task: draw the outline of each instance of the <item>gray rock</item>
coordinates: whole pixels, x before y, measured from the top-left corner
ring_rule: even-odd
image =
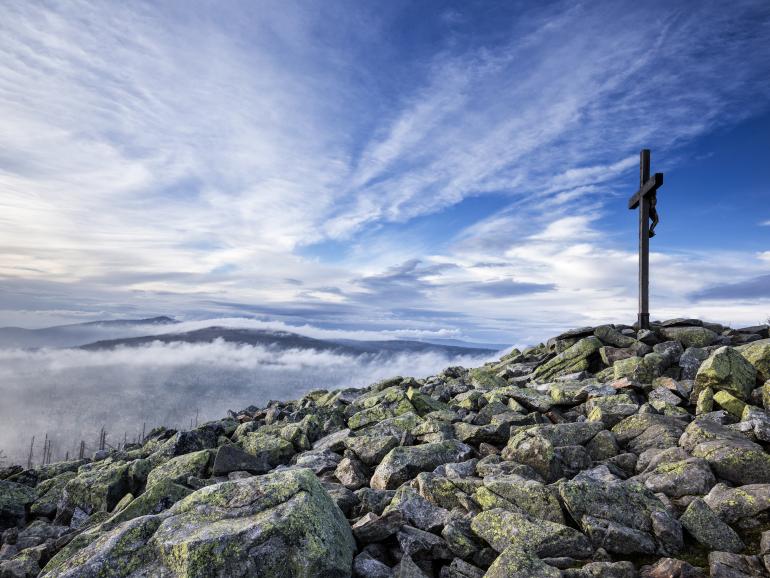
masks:
[[[517,546],[509,546],[497,557],[483,578],[562,578],[562,571],[546,564],[531,551]]]
[[[446,575],[442,574],[440,578],[483,578],[484,574],[484,571],[474,565],[470,564],[459,558],[455,558],[447,568]]]
[[[404,485],[397,490],[390,504],[385,508],[383,515],[395,510],[400,511],[407,523],[422,530],[435,532],[440,530],[447,522],[449,518],[449,511],[433,504],[421,496],[411,487]]]
[[[212,473],[215,476],[225,476],[234,471],[247,471],[256,474],[265,473],[265,463],[255,456],[246,452],[234,445],[224,445],[218,449],[214,461]]]
[[[471,559],[475,553],[481,550],[483,545],[473,532],[471,526],[471,517],[460,515],[453,511],[451,518],[447,522],[441,531],[441,535],[446,542],[449,549],[454,555],[464,559]]]
[[[681,356],[678,363],[682,370],[681,379],[686,380],[694,380],[698,370],[703,361],[708,358],[709,355],[707,351],[701,348],[695,347],[688,347]]]
[[[719,550],[731,552],[740,552],[745,546],[736,532],[725,523],[712,511],[704,500],[696,497],[689,505],[680,518],[680,523],[699,543],[713,550]]]
[[[363,465],[357,460],[345,457],[340,461],[335,470],[335,476],[347,489],[355,490],[360,488],[368,483],[369,477],[366,472]]]
[[[360,504],[360,512],[363,513],[373,512],[379,515],[381,515],[394,496],[396,492],[392,490],[377,490],[365,487],[354,492],[359,500]]]
[[[654,469],[639,478],[653,493],[662,493],[672,498],[676,498],[688,495],[704,495],[716,484],[716,480],[707,462],[700,458],[689,458],[684,460],[660,464]]]
[[[706,419],[699,418],[689,424],[680,441],[680,445],[697,457],[705,459],[717,476],[740,485],[763,483],[770,483],[770,457],[761,446],[747,439],[739,433]]]
[[[394,569],[394,578],[430,578],[430,576],[420,568],[410,556],[404,555],[400,561]]]
[[[637,578],[637,573],[633,563],[627,561],[615,562],[601,561],[599,562],[591,562],[578,569],[568,569],[563,572],[563,578]]]
[[[653,345],[653,351],[660,354],[664,359],[667,367],[678,363],[685,350],[679,341],[667,341]]]
[[[337,505],[346,517],[351,518],[354,511],[360,506],[360,502],[356,494],[341,484],[325,481],[322,485],[332,499]]]
[[[351,434],[351,429],[344,429],[337,432],[332,433],[317,440],[313,445],[313,450],[329,450],[333,452],[342,452],[346,446],[346,440]]]
[[[713,487],[709,493],[703,498],[709,507],[726,523],[731,524],[745,518],[753,519],[765,512],[770,511],[770,484],[758,484],[746,485],[735,488],[720,483]]]
[[[432,533],[428,532],[407,525],[403,525],[398,531],[396,537],[401,550],[406,555],[414,559],[447,560],[453,557],[445,541],[440,537]]]
[[[662,327],[659,332],[668,340],[675,340],[680,342],[685,348],[694,347],[705,347],[710,345],[716,341],[718,335],[713,331],[704,327],[696,326],[676,326],[674,327]]]
[[[673,558],[662,558],[650,566],[643,566],[640,570],[640,578],[708,578],[702,570],[691,565],[685,561]]]
[[[355,437],[347,437],[345,440],[345,446],[356,454],[365,465],[372,466],[379,464],[388,452],[399,445],[397,436],[357,436]]]
[[[393,510],[382,516],[379,516],[373,513],[369,513],[362,517],[352,525],[352,532],[356,539],[361,543],[365,544],[382,541],[395,534],[404,523],[403,514],[397,510]]]
[[[533,520],[522,514],[503,510],[498,508],[483,512],[474,517],[471,524],[473,531],[500,553],[511,546],[531,551],[539,557],[558,556],[569,556],[577,558],[587,557],[593,550],[588,539],[577,530],[561,524],[540,520]]]
[[[366,552],[362,552],[355,557],[353,564],[353,576],[356,578],[390,578],[394,575],[391,568],[373,557]]]
[[[594,335],[608,345],[620,348],[625,348],[630,347],[637,342],[634,338],[624,335],[609,324],[597,327],[594,331]]]
[[[563,503],[573,518],[590,538],[594,545],[619,554],[644,553],[650,554],[658,550],[674,553],[679,545],[672,538],[677,532],[670,529],[677,525],[675,519],[656,496],[640,483],[633,481],[622,481],[611,475],[606,467],[602,466],[581,474],[572,480],[560,483],[559,490]],[[656,527],[666,529],[666,535],[656,535]],[[653,514],[658,515],[657,523],[653,524]]]
[[[4,480],[0,480],[0,531],[9,528],[22,524],[26,518],[26,511],[36,499],[37,495],[33,489],[24,485]]]
[[[296,455],[293,459],[294,467],[311,469],[317,476],[325,473],[334,471],[341,460],[341,456],[328,449],[317,450],[313,449]]]
[[[759,556],[747,556],[721,551],[710,552],[708,557],[710,576],[712,578],[766,578],[767,574],[763,566]]]
[[[396,447],[387,454],[375,471],[371,479],[370,486],[375,489],[394,489],[415,476],[419,473],[432,471],[441,464],[463,461],[472,457],[473,451],[471,447],[456,440],[447,440],[442,442],[428,443],[410,447]]]

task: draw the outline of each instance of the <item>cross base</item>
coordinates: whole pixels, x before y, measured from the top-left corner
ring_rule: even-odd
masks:
[[[639,329],[650,329],[650,313],[638,313],[638,319],[637,324]]]

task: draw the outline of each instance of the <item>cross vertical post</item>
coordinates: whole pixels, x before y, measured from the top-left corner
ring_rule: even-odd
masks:
[[[649,237],[649,212],[650,202],[648,196],[644,195],[640,198],[639,209],[639,302],[638,323],[639,329],[649,329]],[[640,153],[640,190],[650,177],[650,149],[643,149]]]
[[[629,199],[628,208],[633,210],[639,207],[639,308],[637,325],[639,329],[649,329],[649,238],[655,234],[654,230],[660,220],[657,209],[657,191],[663,184],[663,174],[659,172],[650,177],[650,153],[649,149],[643,149],[640,154],[640,183],[639,190]],[[652,228],[649,224],[652,219]]]

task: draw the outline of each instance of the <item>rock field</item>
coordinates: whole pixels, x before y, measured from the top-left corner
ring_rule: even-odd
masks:
[[[56,463],[27,470],[15,465],[0,469],[0,577],[291,577],[454,578],[559,577],[571,578],[770,577],[770,337],[767,324],[737,330],[692,319],[674,319],[640,331],[621,325],[579,328],[479,368],[451,367],[425,380],[397,377],[364,388],[311,392],[297,401],[272,401],[263,407],[253,406],[187,432],[158,428],[139,443],[118,451],[97,452],[91,459]]]

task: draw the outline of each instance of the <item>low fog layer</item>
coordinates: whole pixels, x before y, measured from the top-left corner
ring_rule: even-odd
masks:
[[[478,357],[454,357],[433,353],[405,354],[385,358],[369,354],[355,357],[311,350],[281,350],[228,343],[218,340],[207,344],[172,343],[94,352],[74,349],[25,351],[17,349],[0,349],[0,448],[15,462],[26,462],[31,437],[35,434],[35,461],[40,460],[45,433],[53,439],[53,459],[62,459],[67,451],[73,456],[82,438],[91,452],[96,447],[100,428],[104,426],[108,432],[107,443],[115,445],[123,442],[124,434],[131,440],[141,434],[144,422],[147,431],[157,425],[188,429],[197,412],[199,422],[224,416],[228,409],[238,410],[250,405],[265,405],[269,399],[295,399],[310,390],[319,388],[362,387],[383,378],[398,375],[420,377],[433,374],[450,365],[477,366],[487,359]]]

